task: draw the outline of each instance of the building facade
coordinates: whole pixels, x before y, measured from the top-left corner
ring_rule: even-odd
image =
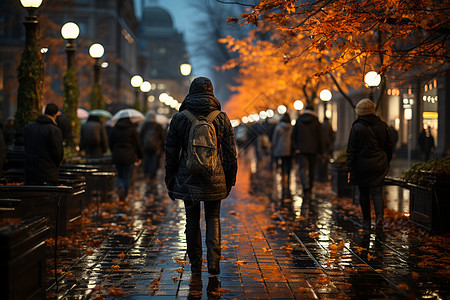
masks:
[[[148,93],[144,103],[148,109],[156,109],[161,114],[170,114],[175,112],[159,101],[159,96],[164,92],[179,102],[183,100],[188,91],[190,81],[189,77],[183,76],[180,71],[180,65],[189,62],[189,58],[186,49],[183,35],[175,29],[172,18],[166,10],[160,7],[154,6],[145,6],[143,12],[138,35],[139,39],[138,72],[144,79],[149,81],[152,85],[152,90]]]
[[[106,103],[131,103],[134,96],[133,89],[130,84],[130,76],[137,72],[137,32],[139,24],[135,14],[134,4],[133,0],[110,1],[106,0],[72,0],[64,3],[49,0],[44,2],[38,10],[39,30],[40,34],[39,47],[48,47],[48,54],[42,56],[42,60],[45,65],[43,77],[43,85],[47,84],[51,87],[52,93],[45,93],[41,100],[43,105],[48,102],[55,102],[61,105],[63,97],[62,82],[62,76],[66,69],[64,47],[64,42],[60,32],[61,26],[70,21],[75,23],[79,26],[80,34],[76,41],[76,59],[79,76],[80,96],[80,106],[90,108],[89,97],[94,77],[93,70],[94,60],[88,56],[88,47],[94,43],[101,43],[104,47],[105,53],[101,60],[108,62],[108,67],[102,70],[101,78],[102,88]],[[0,3],[0,23],[5,25],[0,30],[0,95],[2,103],[2,122],[9,116],[13,116],[16,108],[17,86],[17,75],[16,71],[25,42],[25,31],[22,23],[27,11],[21,6],[19,1],[11,0],[5,0]]]

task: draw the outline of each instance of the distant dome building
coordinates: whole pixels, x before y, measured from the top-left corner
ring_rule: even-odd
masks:
[[[173,23],[172,18],[168,12],[164,9],[159,7],[145,7],[144,10],[141,25],[144,31],[154,31],[151,33],[156,34],[159,32],[163,33],[167,33],[173,30]]]
[[[181,102],[187,92],[186,79],[180,74],[180,65],[189,61],[185,47],[185,43],[182,34],[175,29],[172,18],[168,11],[160,7],[152,6],[151,7],[144,7],[138,35],[139,54],[138,63],[139,72],[144,79],[149,81],[158,89],[150,91],[151,99],[158,99],[159,94],[165,92]],[[150,103],[150,107],[157,105],[159,101]]]

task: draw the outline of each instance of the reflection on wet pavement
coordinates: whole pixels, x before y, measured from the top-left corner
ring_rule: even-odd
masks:
[[[263,162],[256,163],[252,157],[242,157],[240,162],[237,183],[229,198],[223,202],[221,214],[222,228],[222,250],[221,275],[209,276],[204,262],[201,274],[191,274],[190,265],[185,252],[186,244],[184,232],[185,221],[182,202],[171,202],[166,195],[145,197],[142,183],[136,183],[138,189],[132,198],[120,208],[111,208],[97,227],[104,238],[97,240],[101,247],[95,247],[79,260],[67,265],[61,262],[62,271],[58,289],[54,286],[49,290],[48,298],[112,298],[123,296],[128,299],[186,299],[310,299],[437,298],[444,299],[450,297],[448,238],[442,237],[431,238],[413,226],[401,212],[408,209],[409,196],[395,189],[386,189],[387,208],[385,233],[381,235],[361,230],[360,211],[351,198],[338,198],[331,192],[330,183],[317,183],[311,198],[304,198],[297,184],[294,171],[291,177],[291,197],[281,197],[279,176]],[[203,237],[205,228],[202,221]]]

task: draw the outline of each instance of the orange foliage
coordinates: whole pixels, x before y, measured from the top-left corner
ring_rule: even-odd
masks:
[[[440,67],[448,66],[449,44],[446,32],[449,9],[447,1],[441,2],[426,0],[413,5],[408,1],[379,0],[355,2],[351,1],[305,2],[293,0],[264,0],[253,6],[249,12],[241,15],[242,24],[252,24],[258,26],[247,37],[239,40],[229,36],[218,41],[227,45],[229,51],[237,53],[238,57],[227,62],[221,69],[239,68],[239,75],[236,81],[239,86],[231,87],[236,93],[224,107],[232,119],[270,108],[276,108],[279,104],[290,105],[297,99],[311,103],[318,100],[318,91],[336,84],[345,92],[351,87],[356,89],[362,86],[364,74],[371,69],[383,74],[393,70],[405,71],[417,67],[423,66],[434,71]],[[229,18],[229,22],[234,23],[238,21],[234,18]]]

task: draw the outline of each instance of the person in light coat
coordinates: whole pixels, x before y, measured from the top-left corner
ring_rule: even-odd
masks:
[[[293,128],[291,124],[291,120],[289,114],[285,113],[277,124],[274,130],[272,137],[272,154],[275,160],[276,160],[277,166],[281,167],[282,187],[282,198],[290,197],[289,184],[289,178],[292,166],[292,157],[291,136]]]

